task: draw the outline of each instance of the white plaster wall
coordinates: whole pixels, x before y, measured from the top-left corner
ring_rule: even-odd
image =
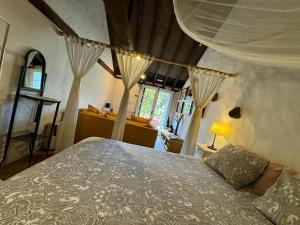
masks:
[[[101,0],[52,0],[44,0],[65,22],[81,37],[102,42],[110,44],[108,30],[106,18],[106,14],[104,2]],[[101,59],[111,68],[113,68],[111,57],[111,53],[109,49],[105,49],[101,57]]]
[[[219,101],[210,103],[202,121],[198,142],[210,144],[212,139],[212,134],[209,133],[209,128],[213,122],[223,122],[228,123],[231,127],[233,132],[231,136],[227,138],[228,142],[245,147],[252,151],[264,156],[272,161],[284,164],[300,172],[300,139],[298,138],[300,130],[300,70],[271,67],[245,63],[225,56],[209,48],[200,60],[199,65],[214,69],[220,70],[237,74],[236,79],[226,79],[219,92]],[[242,117],[239,119],[233,119],[228,116],[228,112],[235,106],[240,106],[242,110]],[[217,148],[227,143],[221,136],[216,138]],[[190,118],[185,118],[184,129],[187,128]]]
[[[0,0],[0,15],[6,18],[16,25],[11,30],[7,45],[7,50],[4,61],[0,83],[0,133],[7,132],[12,107],[12,103],[18,80],[21,65],[24,63],[24,57],[27,51],[33,48],[42,52],[46,58],[48,78],[46,84],[44,95],[62,100],[61,111],[64,110],[73,77],[67,55],[63,38],[56,35],[50,22],[35,9],[31,4],[26,1],[14,0]],[[97,64],[82,81],[80,93],[80,107],[86,106],[89,102],[100,107],[111,98],[115,78],[106,72],[101,66]],[[59,5],[59,7],[66,18],[71,13],[70,21],[76,28],[78,33],[82,28],[94,30],[95,24],[90,24],[90,19],[81,17],[77,19],[72,15],[80,15],[79,11],[76,12],[76,7],[69,11],[63,7],[72,6],[77,6],[77,4]],[[27,101],[22,101],[19,107],[14,130],[23,130],[27,128],[31,121],[32,112],[31,103]],[[14,160],[25,154],[25,150],[20,148],[18,144],[12,144],[8,162]],[[100,24],[101,29],[90,35],[97,35],[98,40],[108,42],[108,34],[107,27]],[[52,120],[54,107],[44,108],[41,127],[46,123]],[[105,13],[102,1],[99,1],[100,7],[95,8],[101,16],[102,24],[106,24]],[[104,61],[111,64],[111,56],[109,54],[102,56]],[[3,25],[0,24],[0,38],[3,34]],[[85,5],[90,5],[87,1]],[[76,4],[75,0],[71,2]]]

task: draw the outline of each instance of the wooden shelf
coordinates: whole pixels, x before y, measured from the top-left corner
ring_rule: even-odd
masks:
[[[58,100],[55,99],[42,96],[35,95],[21,94],[20,95],[21,97],[29,99],[36,101],[40,101],[44,102],[44,105],[50,105],[54,104],[59,103],[62,101]]]

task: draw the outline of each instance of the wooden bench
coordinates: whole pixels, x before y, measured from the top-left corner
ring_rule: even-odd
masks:
[[[161,131],[161,136],[160,136],[165,147],[168,152],[179,153],[180,153],[183,143],[183,139],[182,139],[178,136],[174,134],[169,132],[169,131],[165,129]]]

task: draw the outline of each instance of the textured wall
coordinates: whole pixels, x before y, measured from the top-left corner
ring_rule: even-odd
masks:
[[[70,26],[81,36],[89,39],[101,41],[109,44],[109,37],[108,32],[102,32],[107,30],[107,26],[105,8],[104,4],[102,0],[89,0],[87,5],[87,0],[63,0],[65,1],[57,0],[45,0],[67,23]],[[116,113],[118,111],[124,88],[122,81],[119,79],[115,79],[113,83],[113,89],[110,84],[107,89],[100,92],[110,92],[110,97],[107,102],[112,103],[112,107]],[[128,109],[128,114],[134,112],[137,99],[136,95],[140,94],[139,93],[139,85],[136,85],[131,91]],[[112,68],[113,68],[110,51],[106,49],[101,58]],[[99,80],[98,82],[104,82]]]
[[[255,152],[264,156],[271,160],[284,164],[300,171],[300,141],[299,137],[300,125],[300,70],[271,67],[245,63],[227,57],[209,48],[200,61],[199,65],[228,72],[237,73],[236,79],[227,79],[218,93],[220,97],[218,101],[210,104],[207,110],[202,123],[199,138],[199,142],[210,144],[213,136],[208,131],[211,125],[214,121],[229,123],[234,133],[228,139],[229,142],[246,147],[251,151]],[[237,120],[227,117],[228,111],[236,106],[240,106],[242,110],[242,118]],[[221,137],[217,137],[217,146],[222,146],[226,141]],[[185,118],[183,129],[187,127],[190,118]]]
[[[0,133],[7,132],[12,107],[12,103],[18,80],[21,66],[24,62],[24,57],[27,51],[33,48],[41,51],[44,55],[46,59],[48,77],[44,95],[62,100],[61,111],[64,110],[73,77],[67,55],[63,38],[56,35],[50,22],[35,9],[31,4],[26,1],[14,0],[8,1],[0,1],[0,15],[14,23],[16,27],[11,29],[7,45],[7,53],[5,57],[0,83]],[[66,5],[67,1],[52,1],[51,6],[55,9],[55,4],[62,3],[56,7],[61,10],[57,14],[63,14],[67,22],[70,23],[79,34],[84,33],[88,30],[92,31],[88,37],[92,38],[97,37],[97,40],[109,42],[104,8],[102,1],[90,1],[85,3],[85,7],[88,7],[91,15],[83,18],[81,13],[87,14],[86,9],[81,7],[83,4],[76,4],[77,0],[73,0]],[[80,93],[80,106],[86,106],[89,102],[100,107],[111,98],[115,79],[109,74],[99,65],[95,65],[86,77],[83,78]],[[32,113],[32,107],[29,101],[22,101],[19,107],[14,130],[26,130],[31,121]],[[26,153],[25,149],[21,149],[19,144],[12,144],[12,151],[10,151],[9,160],[14,160]],[[52,120],[54,107],[45,107],[42,119],[42,126],[46,123]],[[107,54],[102,56],[103,60],[111,65],[111,57],[108,51]],[[3,33],[3,24],[0,24],[0,38]],[[99,15],[97,18],[91,9],[94,9]]]
[[[81,37],[106,43],[110,43],[108,29],[107,25],[105,8],[104,4],[102,0],[53,0],[45,0],[46,3]],[[110,50],[106,49],[102,54],[101,59],[113,69]]]

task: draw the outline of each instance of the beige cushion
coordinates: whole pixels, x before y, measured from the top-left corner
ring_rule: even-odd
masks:
[[[264,171],[268,166],[269,162],[263,158],[255,155],[246,151],[241,150],[238,148],[230,144],[228,144],[222,148],[216,153],[207,158],[206,158],[205,162],[212,168],[218,172],[231,184],[236,188],[242,188],[258,179],[262,175]]]
[[[137,126],[146,127],[149,125],[147,123],[143,123],[137,122],[130,120],[126,120],[126,124],[129,124]]]
[[[269,188],[263,196],[258,198],[253,201],[253,205],[275,224],[278,225],[300,225],[300,179],[292,176],[284,169],[282,173],[274,185]]]
[[[297,172],[291,169],[287,168],[280,164],[274,163],[270,163],[268,167],[265,171],[263,175],[256,181],[252,184],[250,188],[251,188],[259,195],[263,195],[266,191],[269,188],[273,185],[274,185],[278,178],[281,174],[283,170],[283,169],[292,176],[297,175]]]
[[[149,125],[150,121],[150,118],[147,118],[136,116],[133,115],[131,119],[133,121],[138,123],[142,123],[148,125]]]
[[[101,112],[101,110],[94,106],[90,104],[88,104],[88,111],[98,114],[102,113]]]
[[[101,113],[103,112],[98,113],[98,114],[94,112],[87,109],[79,109],[79,112],[85,113],[90,115],[102,117],[105,117],[105,114]]]

